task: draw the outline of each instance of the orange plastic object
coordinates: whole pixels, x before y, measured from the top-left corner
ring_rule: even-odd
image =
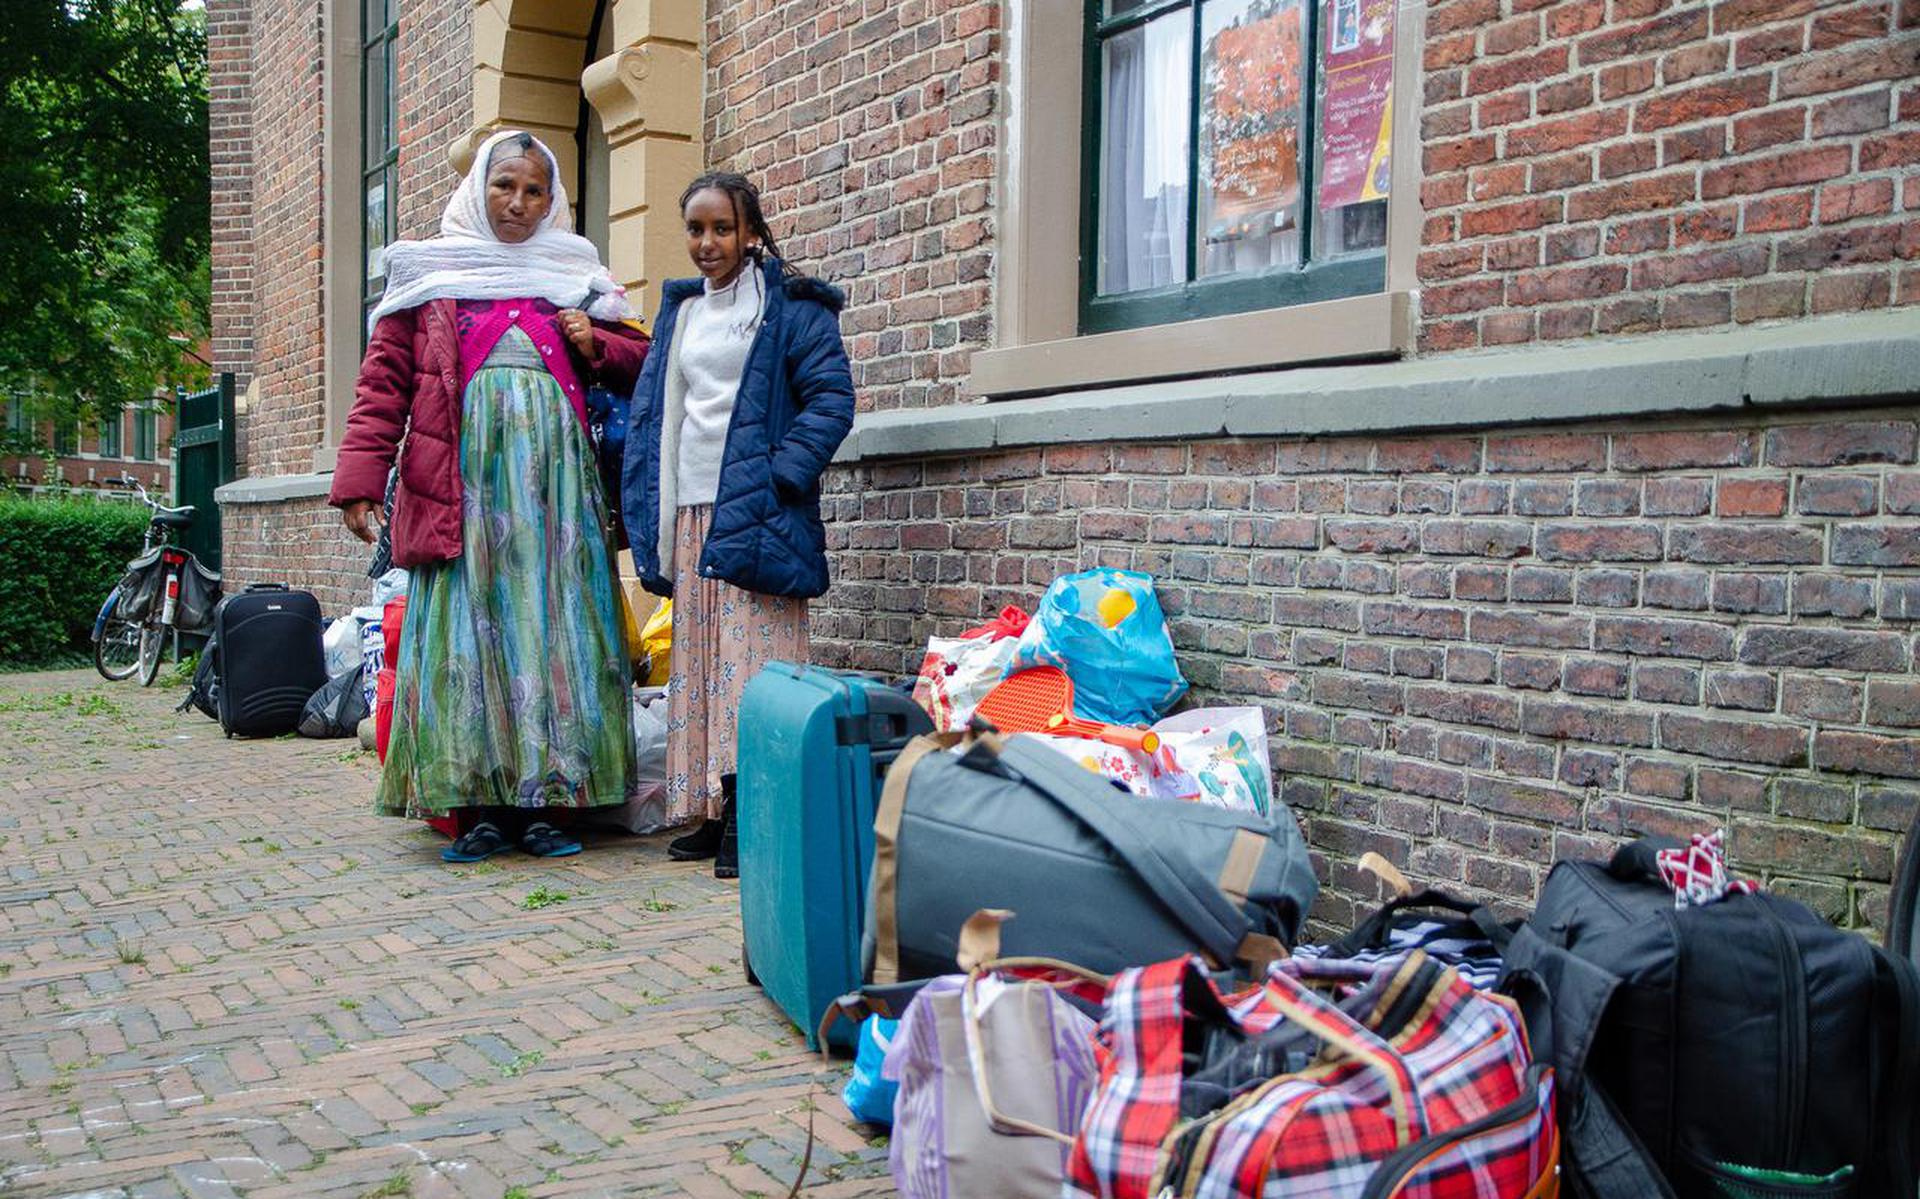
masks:
[[[983,698],[975,714],[1003,732],[1027,732],[1077,736],[1147,753],[1157,752],[1161,739],[1151,730],[1110,724],[1073,717],[1073,683],[1063,670],[1052,666],[1041,666],[1007,677]]]

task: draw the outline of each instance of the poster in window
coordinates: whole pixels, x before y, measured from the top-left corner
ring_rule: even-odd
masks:
[[[1290,211],[1300,198],[1299,156],[1302,88],[1303,9],[1300,0],[1250,0],[1233,23],[1208,32],[1204,45],[1203,78],[1205,88],[1204,141],[1210,152],[1205,167],[1209,242],[1267,234],[1294,221]]]
[[[1328,34],[1323,83],[1318,207],[1329,210],[1386,197],[1389,193],[1393,59],[1394,0],[1322,0]]]
[[[373,183],[367,189],[365,199],[366,221],[366,279],[371,282],[384,276],[384,252],[387,226],[386,207],[386,191],[384,183]]]

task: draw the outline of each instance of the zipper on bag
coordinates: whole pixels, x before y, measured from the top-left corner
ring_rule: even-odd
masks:
[[[1778,945],[1780,962],[1784,975],[1781,1054],[1782,1092],[1782,1124],[1780,1136],[1784,1149],[1783,1160],[1790,1164],[1797,1162],[1803,1130],[1806,1082],[1804,1066],[1808,1048],[1807,1001],[1804,969],[1797,941],[1781,919],[1764,900],[1754,897],[1763,912]]]

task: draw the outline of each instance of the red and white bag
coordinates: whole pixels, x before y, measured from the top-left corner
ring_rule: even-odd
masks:
[[[930,638],[912,697],[929,713],[937,732],[965,729],[980,701],[1002,680],[1030,616],[1018,607],[1008,606],[995,619],[956,638]]]

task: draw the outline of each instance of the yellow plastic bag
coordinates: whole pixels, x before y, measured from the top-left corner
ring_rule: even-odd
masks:
[[[643,686],[661,686],[667,683],[670,672],[670,657],[672,634],[672,599],[661,602],[639,633],[639,657],[644,657],[647,663]]]

